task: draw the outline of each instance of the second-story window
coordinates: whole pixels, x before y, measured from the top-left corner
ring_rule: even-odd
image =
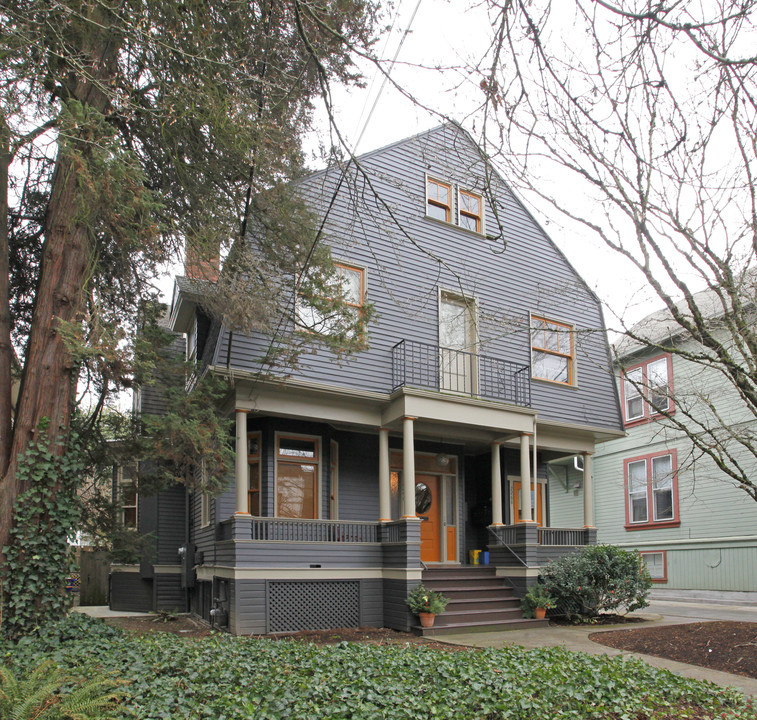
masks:
[[[547,319],[543,317],[532,315],[531,320],[532,367],[532,377],[544,380],[571,385],[575,383],[574,329],[572,325]]]
[[[626,424],[651,420],[654,415],[673,412],[673,405],[671,395],[671,355],[665,355],[642,363],[627,369],[623,374],[621,383],[623,399],[624,419]]]
[[[451,202],[452,196],[451,185],[434,179],[429,177],[427,180],[427,205],[426,212],[429,217],[435,218],[447,222],[451,222]]]
[[[335,262],[334,269],[338,287],[341,286],[343,300],[347,308],[347,312],[354,316],[346,319],[357,321],[363,308],[365,292],[365,273],[362,268]],[[296,305],[297,322],[301,329],[316,333],[327,334],[333,332],[338,320],[336,310],[332,313],[314,307],[300,297]]]
[[[459,226],[478,233],[482,233],[482,200],[481,196],[464,190],[459,190]]]
[[[674,524],[678,524],[678,511],[676,454],[675,450],[668,450],[624,460],[627,499],[626,514],[626,526],[627,530]]]

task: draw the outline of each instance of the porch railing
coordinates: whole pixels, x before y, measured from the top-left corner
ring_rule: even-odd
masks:
[[[516,527],[514,526],[490,526],[489,530],[496,540],[498,545],[509,546],[516,544]]]
[[[253,540],[325,543],[378,543],[378,522],[364,522],[288,519],[275,518],[252,518],[251,536]]]
[[[582,546],[586,544],[585,532],[583,529],[565,528],[539,528],[537,531],[537,544],[551,546]]]
[[[529,366],[491,357],[414,341],[402,340],[392,348],[392,362],[393,390],[405,386],[425,388],[499,400],[522,406],[531,406]]]

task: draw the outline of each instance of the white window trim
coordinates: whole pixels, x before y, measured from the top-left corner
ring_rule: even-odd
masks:
[[[322,440],[321,436],[281,431],[274,432],[274,446],[273,450],[274,460],[273,493],[274,517],[278,517],[278,469],[279,459],[278,454],[280,437],[302,438],[308,440],[314,440],[316,443],[318,459],[316,463],[317,467],[316,476],[317,487],[316,498],[316,517],[313,519],[322,519],[322,494],[323,490],[322,473],[323,454],[322,451]]]

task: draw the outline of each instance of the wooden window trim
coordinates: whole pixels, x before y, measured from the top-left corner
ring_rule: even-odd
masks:
[[[576,383],[575,358],[574,325],[553,319],[540,315],[531,314],[529,320],[532,358],[531,359],[531,375],[532,379],[564,386],[574,387]],[[558,351],[552,350],[536,344],[534,335],[535,335],[534,321],[540,321],[555,326],[566,329],[569,334],[571,354],[566,354]],[[550,355],[567,359],[568,363],[568,382],[564,382],[541,377],[533,374],[533,351],[541,352]]]
[[[316,486],[314,490],[315,500],[315,519],[320,519],[322,515],[322,499],[321,495],[322,489],[321,447],[321,436],[293,433],[283,433],[275,432],[274,462],[274,517],[278,517],[278,473],[280,464],[311,464],[316,466],[315,477]],[[291,456],[281,456],[279,450],[281,441],[286,439],[299,440],[313,440],[315,457],[311,458],[299,458]]]
[[[629,531],[655,529],[680,526],[678,494],[678,480],[677,449],[668,449],[652,453],[628,458],[623,460],[624,482],[625,530]],[[652,459],[664,456],[671,456],[672,488],[672,501],[673,519],[654,520],[654,500],[652,480]],[[647,520],[643,522],[633,522],[630,507],[628,467],[633,462],[645,461],[647,488]]]
[[[441,208],[445,210],[445,222],[449,223],[451,222],[452,212],[451,204],[452,200],[452,183],[440,180],[428,175],[426,178],[426,208],[430,205]],[[441,202],[437,199],[432,198],[429,192],[429,186],[431,183],[446,188],[448,193],[449,203],[446,204]]]
[[[640,556],[656,554],[661,554],[663,562],[663,578],[651,578],[652,583],[668,583],[668,575],[667,550],[645,550],[643,551],[639,551]]]
[[[350,302],[345,299],[346,306],[357,308],[362,317],[365,302],[366,280],[366,271],[364,267],[359,266],[340,261],[333,261],[334,268],[337,270],[338,278],[342,277],[342,270],[350,270],[359,273],[360,277],[360,294],[358,303]],[[297,329],[301,332],[313,335],[327,335],[329,331],[325,330],[320,331],[312,329],[300,321],[299,309],[303,301],[298,294],[295,301],[295,324]]]
[[[458,214],[459,212],[458,225],[463,229],[468,230],[479,234],[483,234],[483,197],[476,193],[460,188],[458,190]],[[460,199],[463,196],[474,198],[478,201],[479,213],[475,214],[463,209],[463,204]],[[475,230],[463,227],[459,218],[463,217],[474,218],[476,225]]]
[[[674,392],[672,358],[671,353],[664,353],[622,369],[620,376],[620,386],[621,404],[624,424],[626,428],[651,422],[665,416],[661,413],[654,410],[647,399],[648,383],[648,366],[653,364],[663,359],[667,361],[668,408],[665,415],[673,415],[676,409],[673,398]],[[640,393],[642,400],[643,412],[642,416],[629,419],[627,417],[626,392],[626,375],[638,369],[642,371],[641,389]]]
[[[121,523],[124,528],[129,528],[138,529],[139,525],[139,496],[136,483],[134,479],[124,480],[123,473],[123,467],[119,466],[117,474],[117,493]],[[124,501],[124,494],[123,489],[128,486],[134,488],[134,504],[127,504]],[[126,525],[126,510],[134,508],[134,524]]]

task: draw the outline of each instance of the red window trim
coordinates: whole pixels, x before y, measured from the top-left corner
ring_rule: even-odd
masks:
[[[653,578],[651,579],[653,583],[668,583],[668,576],[667,569],[668,571],[667,558],[667,550],[645,550],[643,551],[639,551],[639,555],[642,556],[648,554],[662,554],[663,558],[663,578]]]
[[[645,388],[647,384],[647,366],[662,359],[667,359],[667,364],[669,396],[669,405],[668,414],[675,414],[675,404],[673,398],[674,391],[672,365],[672,355],[667,352],[623,369],[620,376],[620,394],[624,427],[627,428],[651,422],[663,416],[660,412],[651,412],[651,407],[646,398],[646,393],[642,392],[643,404],[643,413],[641,417],[628,420],[626,416],[627,408],[625,394],[625,384],[626,374],[642,367],[642,383]]]
[[[655,529],[680,526],[678,495],[677,454],[676,448],[624,459],[624,485],[625,529],[629,531]],[[672,496],[673,518],[659,521],[653,520],[653,511],[652,500],[653,496],[652,485],[651,462],[653,458],[671,455],[672,476]],[[647,465],[647,521],[637,523],[631,522],[628,480],[628,464],[642,460],[646,461]]]

